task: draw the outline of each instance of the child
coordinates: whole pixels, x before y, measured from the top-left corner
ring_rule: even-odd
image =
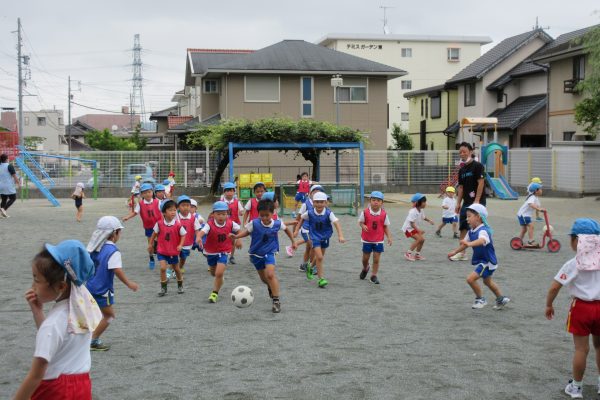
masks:
[[[136,198],[139,198],[141,185],[142,177],[141,175],[135,175],[135,180],[132,186],[131,191],[131,195],[129,201],[129,207],[132,211],[133,210],[136,204]]]
[[[172,191],[173,186],[172,188],[171,182],[169,179],[165,179],[162,183],[162,184],[164,187],[165,195],[167,199],[172,199],[173,196]]]
[[[464,251],[468,246],[473,248],[472,264],[476,269],[467,276],[467,282],[475,293],[476,297],[472,307],[474,309],[480,309],[488,304],[477,281],[481,277],[484,283],[496,296],[496,303],[493,309],[500,310],[511,300],[507,297],[502,295],[500,289],[492,279],[492,276],[498,267],[497,259],[494,248],[492,238],[492,231],[487,222],[488,213],[486,207],[480,204],[476,203],[467,207],[467,222],[470,228],[466,237],[460,241],[460,246],[456,249],[448,254],[448,258]]]
[[[538,196],[542,196],[542,185],[535,183],[531,183],[528,187],[529,194],[526,199],[525,203],[522,205],[517,214],[518,221],[521,226],[521,231],[519,236],[522,240],[527,232],[528,234],[528,246],[538,246],[537,242],[533,239],[534,235],[534,225],[531,220],[533,212],[533,210],[544,211],[546,210],[541,207]]]
[[[197,212],[197,202],[195,199],[191,199],[190,204],[190,210],[195,219],[197,220],[201,228],[204,226],[205,222],[203,218],[200,213]],[[202,251],[196,242],[194,242],[192,246],[192,250],[196,250],[200,252]]]
[[[160,218],[159,199],[153,198],[153,190],[152,185],[148,183],[143,183],[140,188],[142,200],[137,203],[129,215],[122,218],[124,222],[139,214],[141,219],[147,240],[147,246],[151,245],[150,239],[152,235],[154,226]],[[154,250],[149,253],[149,269],[153,270],[155,267]]]
[[[264,183],[258,182],[253,186],[253,190],[255,197],[248,200],[245,206],[245,212],[243,217],[243,221],[244,225],[248,222],[254,219],[258,218],[258,213],[257,206],[263,195],[266,191],[266,187]]]
[[[236,188],[235,184],[230,182],[226,182],[223,186],[223,194],[221,197],[221,201],[225,202],[228,206],[228,212],[229,218],[239,226],[241,223],[240,217],[244,215],[244,209],[241,203],[236,196]],[[229,258],[229,264],[236,264],[234,254],[235,254],[235,250],[238,245],[241,246],[241,241],[237,241],[239,242],[233,244],[236,246],[232,246],[231,252],[231,256]]]
[[[312,275],[316,274],[316,264],[311,266],[312,254],[312,244],[309,238],[309,229],[310,229],[308,220],[302,220],[300,215],[314,208],[312,199],[315,193],[319,192],[323,192],[323,187],[320,185],[313,185],[310,189],[308,198],[306,200],[302,205],[297,216],[297,224],[294,230],[293,236],[297,237],[299,231],[303,239],[295,243],[299,246],[304,243],[306,243],[305,251],[303,257],[303,262],[299,265],[299,270],[306,273],[308,268],[311,268],[310,274]],[[306,276],[310,279],[309,275]]]
[[[115,317],[113,308],[114,300],[114,275],[118,277],[121,282],[134,292],[138,290],[138,284],[129,280],[123,271],[122,266],[121,253],[115,245],[120,238],[123,227],[117,218],[113,216],[104,216],[99,219],[95,230],[87,246],[87,250],[90,254],[95,266],[94,276],[87,281],[86,286],[100,308],[103,316],[102,320],[93,332],[90,350],[95,351],[108,351],[110,347],[102,343],[100,336],[108,327]]]
[[[102,317],[100,310],[83,283],[93,274],[94,264],[82,243],[75,240],[66,240],[55,246],[48,244],[34,258],[32,262],[33,285],[24,295],[31,309],[38,331],[36,337],[36,345],[30,370],[15,394],[15,399],[35,399],[92,400],[91,383],[89,373],[91,364],[90,343],[92,332],[98,325]],[[56,302],[47,315],[43,314],[43,303]]]
[[[186,236],[186,230],[176,218],[177,210],[176,203],[172,200],[166,200],[161,207],[162,216],[155,225],[150,241],[151,244],[157,238],[157,257],[160,263],[160,268],[161,290],[158,294],[159,298],[167,295],[167,287],[168,283],[167,276],[167,268],[170,267],[175,271],[178,287],[178,294],[183,294],[183,279],[179,265],[179,261],[178,257],[183,247]],[[148,252],[153,251],[153,244],[148,245]]]
[[[565,393],[574,398],[583,398],[582,391],[582,383],[586,365],[586,361],[589,350],[589,337],[591,333],[596,355],[596,363],[600,373],[600,325],[598,319],[600,307],[600,226],[597,221],[586,217],[575,220],[570,233],[571,237],[571,247],[576,253],[576,257],[566,262],[555,276],[547,295],[545,315],[550,321],[554,316],[553,302],[562,287],[566,286],[572,299],[567,321],[567,331],[573,335],[574,351],[572,366],[572,377],[565,389]],[[600,376],[596,390],[600,395]]]
[[[300,179],[296,182],[297,188],[297,192],[295,196],[295,200],[296,202],[295,206],[295,210],[298,210],[299,206],[305,202],[308,196],[311,185],[313,185],[313,182],[309,180],[309,176],[307,172],[301,172]],[[292,216],[295,217],[295,215]]]
[[[457,229],[458,217],[455,211],[456,205],[456,199],[454,198],[455,192],[455,188],[452,186],[448,186],[446,189],[446,196],[443,200],[442,205],[443,212],[442,213],[442,223],[438,227],[435,233],[437,237],[441,237],[441,229],[447,224],[452,224],[453,236],[454,240],[459,238],[458,230]]]
[[[369,260],[373,252],[373,269],[371,273],[370,281],[375,284],[381,284],[377,276],[381,254],[384,252],[384,234],[387,239],[388,246],[392,244],[391,234],[389,229],[390,221],[383,207],[384,194],[379,191],[373,191],[370,198],[369,205],[360,215],[358,223],[362,230],[361,234],[362,248],[362,270],[359,276],[361,280],[365,279],[370,269]]]
[[[323,262],[326,249],[329,247],[329,240],[333,233],[333,227],[335,227],[338,237],[339,243],[344,243],[345,241],[338,219],[331,210],[326,207],[327,203],[327,194],[320,192],[313,195],[313,209],[302,214],[301,219],[309,221],[309,237],[312,243],[315,261],[317,266],[318,284],[319,288],[324,288],[328,285],[328,281],[324,277],[324,267]],[[312,269],[307,267],[307,279],[313,279]]]
[[[417,193],[411,197],[411,201],[414,207],[410,209],[408,214],[402,227],[402,230],[407,238],[411,238],[414,240],[409,249],[404,255],[408,261],[425,260],[420,253],[425,241],[424,232],[418,228],[418,223],[421,221],[426,221],[434,226],[434,222],[426,217],[423,209],[426,208],[426,196],[420,193]]]
[[[228,256],[232,251],[235,240],[231,239],[230,235],[236,233],[240,230],[240,225],[228,217],[230,209],[226,203],[221,201],[218,201],[213,204],[212,216],[200,231],[196,242],[200,248],[203,248],[203,252],[207,259],[210,273],[214,278],[213,289],[208,299],[210,303],[216,303],[218,299],[218,294],[223,284],[223,278],[227,263]],[[202,242],[205,237],[206,241]]]
[[[75,202],[75,206],[77,210],[76,214],[76,218],[77,222],[81,222],[81,220],[83,213],[83,199],[85,198],[84,187],[84,183],[80,182],[76,184],[76,187],[74,193],[73,191],[72,198],[73,198]]]
[[[258,207],[259,218],[251,220],[238,235],[231,235],[237,239],[251,235],[251,241],[249,252],[251,261],[255,267],[262,282],[266,284],[272,301],[272,313],[278,313],[281,311],[279,282],[275,273],[275,268],[276,264],[275,255],[279,250],[278,232],[284,230],[290,239],[294,248],[296,247],[291,233],[282,221],[273,219],[274,203],[269,200],[262,200],[258,203]]]
[[[532,183],[536,183],[542,185],[543,182],[542,181],[539,177],[533,177],[531,180],[530,184]],[[536,217],[536,221],[544,221],[544,220],[540,215],[539,210],[537,210],[535,211]],[[529,194],[529,184],[527,189],[528,191]]]
[[[176,185],[175,177],[175,173],[172,171],[170,171],[166,180],[164,180],[169,182],[168,184],[169,188],[168,191],[170,195],[170,198],[173,198],[174,194],[175,185]]]
[[[178,209],[177,218],[186,231],[185,241],[184,242],[183,247],[179,255],[180,256],[179,267],[182,274],[185,272],[185,266],[186,260],[189,256],[193,245],[196,241],[197,232],[200,230],[200,223],[196,217],[191,211],[191,199],[185,195],[180,195],[177,200]]]

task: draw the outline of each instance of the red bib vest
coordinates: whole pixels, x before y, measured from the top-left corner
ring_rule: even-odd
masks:
[[[167,226],[164,221],[164,218],[160,218],[158,222],[159,227],[157,252],[163,255],[168,256],[175,256],[179,255],[179,251],[177,249],[181,238],[180,233],[181,224],[176,218],[174,224],[170,226]]]
[[[249,220],[251,221],[259,217],[258,211],[257,208],[258,204],[258,200],[256,198],[252,198],[250,199],[251,205],[249,212],[250,214],[250,218]]]
[[[308,194],[310,189],[310,181],[306,181],[300,180],[297,191],[299,193],[303,193]]]
[[[140,211],[140,216],[142,220],[144,229],[149,229],[153,228],[158,221],[162,215],[159,210],[159,199],[153,199],[151,204],[145,204],[145,202],[142,198],[139,203]]]
[[[220,227],[216,225],[214,219],[211,219],[207,222],[210,227],[209,233],[207,234],[204,246],[205,252],[214,254],[219,253],[230,253],[233,248],[232,240],[227,236],[232,233],[233,221],[229,217],[226,221],[224,226]]]
[[[368,208],[363,211],[364,219],[365,219],[364,223],[368,228],[368,232],[362,231],[361,236],[362,240],[367,242],[371,242],[375,243],[384,241],[384,225],[386,218],[386,211],[382,208],[379,215],[372,215]]]
[[[228,204],[229,210],[228,214],[233,221],[239,224],[241,224],[241,223],[239,215],[239,200],[235,198],[234,198],[232,202]]]
[[[192,246],[195,240],[195,231],[194,227],[195,223],[195,217],[194,215],[190,213],[190,217],[189,219],[185,219],[179,218],[179,221],[181,224],[186,230],[186,238],[184,242],[184,246]],[[180,218],[179,214],[178,215]]]

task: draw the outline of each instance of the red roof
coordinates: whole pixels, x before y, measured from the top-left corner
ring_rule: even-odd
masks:
[[[194,118],[193,116],[168,116],[168,129],[171,129],[190,120]]]
[[[206,49],[192,48],[188,48],[187,51],[190,52],[212,53],[238,54],[251,53],[255,52],[255,50],[239,49]]]
[[[101,131],[108,128],[110,132],[113,126],[117,126],[117,130],[127,130],[131,129],[131,116],[128,114],[87,114],[73,119],[73,123],[76,121],[80,121],[88,125],[97,130]],[[137,126],[140,122],[140,114],[134,115],[133,126]]]

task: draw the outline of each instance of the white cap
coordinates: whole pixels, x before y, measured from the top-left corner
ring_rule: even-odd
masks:
[[[313,185],[312,185],[309,190],[309,193],[312,193],[313,191],[318,189],[319,190],[323,191],[323,187],[321,185],[317,184]]]
[[[474,211],[483,217],[487,217],[488,215],[488,213],[486,207],[480,204],[476,203],[475,203],[471,205],[466,208]]]
[[[190,200],[191,206],[193,206],[197,207],[197,201],[194,199],[192,199]]]
[[[75,185],[78,187],[84,189],[85,187],[84,183],[83,182],[79,182]]]
[[[322,192],[317,192],[319,193],[314,194],[313,199],[313,201],[327,201],[328,199],[327,194],[326,194]]]
[[[96,228],[97,230],[110,231],[114,231],[118,229],[122,229],[124,228],[119,219],[113,216],[104,216],[99,219]]]

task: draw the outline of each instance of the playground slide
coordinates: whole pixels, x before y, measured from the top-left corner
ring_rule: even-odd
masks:
[[[518,200],[518,193],[513,190],[508,183],[505,178],[501,175],[497,178],[492,177],[486,172],[486,179],[498,198],[505,200]]]
[[[17,164],[23,173],[26,174],[30,181],[33,182],[40,191],[54,206],[60,206],[59,202],[37,177],[31,170],[22,157],[17,157],[15,160]]]

